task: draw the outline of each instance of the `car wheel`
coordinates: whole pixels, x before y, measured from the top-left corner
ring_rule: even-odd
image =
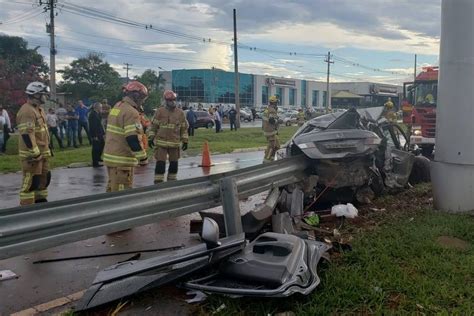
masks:
[[[290,123],[289,121],[284,124],[287,126],[291,126],[291,121]]]
[[[211,122],[209,122],[206,127],[206,128],[211,129],[213,128],[214,124]]]
[[[430,160],[427,158],[423,156],[416,156],[415,159],[409,179],[409,184],[414,185],[425,182],[429,182],[431,181],[430,170]]]

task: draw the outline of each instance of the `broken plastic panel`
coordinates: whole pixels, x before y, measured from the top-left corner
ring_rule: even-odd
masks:
[[[243,251],[231,257],[220,266],[218,272],[183,284],[187,288],[206,292],[238,296],[285,297],[297,293],[306,295],[312,292],[320,282],[317,272],[317,267],[320,260],[331,247],[327,244],[315,241],[307,240],[291,235],[272,233],[264,233],[246,247]]]

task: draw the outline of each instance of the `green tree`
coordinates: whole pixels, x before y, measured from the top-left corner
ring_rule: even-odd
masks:
[[[60,91],[72,93],[73,97],[78,98],[89,98],[95,100],[100,100],[104,98],[114,101],[120,98],[121,90],[121,82],[119,73],[113,69],[109,63],[104,61],[102,54],[91,53],[86,56],[73,61],[70,65],[59,71],[63,76],[63,81],[60,86]]]
[[[0,35],[0,102],[11,110],[12,114],[16,113],[20,105],[26,101],[24,91],[29,82],[36,81],[40,81],[47,82],[48,67],[44,61],[43,56],[34,49],[28,49],[28,43],[22,38],[3,35]]]
[[[145,113],[149,115],[153,113],[153,110],[160,106],[164,88],[165,80],[161,75],[158,75],[153,69],[148,69],[143,72],[143,74],[134,78],[144,84],[148,88],[149,92],[149,96],[144,105],[144,109]]]

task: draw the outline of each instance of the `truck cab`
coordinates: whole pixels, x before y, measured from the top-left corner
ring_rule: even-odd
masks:
[[[402,104],[403,114],[403,122],[410,127],[410,144],[419,146],[423,155],[429,157],[432,155],[434,149],[436,130],[436,112],[437,100],[438,78],[438,67],[425,67],[421,73],[416,78],[415,82],[409,82],[404,84],[404,100]]]

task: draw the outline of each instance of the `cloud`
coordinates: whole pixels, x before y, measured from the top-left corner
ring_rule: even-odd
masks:
[[[196,51],[186,48],[189,46],[185,44],[154,44],[152,45],[144,45],[140,47],[143,50],[148,52],[165,53],[182,53],[187,54],[192,53],[192,54],[196,53]]]

